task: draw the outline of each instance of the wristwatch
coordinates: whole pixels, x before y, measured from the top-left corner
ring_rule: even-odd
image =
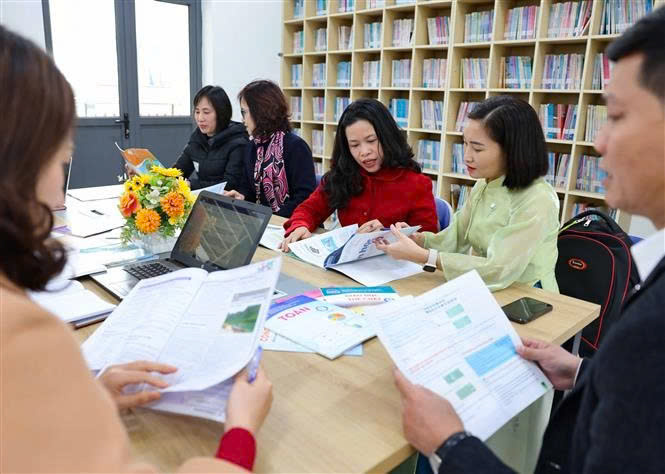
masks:
[[[437,267],[437,263],[438,253],[435,249],[429,249],[429,254],[428,259],[424,266],[423,265],[423,270],[427,272],[435,272]]]
[[[452,435],[433,453],[428,457],[430,465],[434,473],[437,474],[441,465],[442,460],[449,451],[460,442],[465,439],[472,436],[471,434],[465,431],[461,431]]]

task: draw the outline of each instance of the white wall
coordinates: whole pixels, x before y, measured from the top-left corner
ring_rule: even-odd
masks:
[[[45,48],[45,40],[43,24],[43,17],[42,4],[41,0],[0,0],[0,24],[15,32],[20,34],[30,39],[43,48]]]
[[[241,121],[240,109],[236,98],[237,94],[246,84],[255,79],[269,79],[279,83],[280,75],[280,64],[282,17],[282,0],[202,0],[203,36],[203,85],[212,84],[222,86],[229,96],[234,108],[233,120]]]

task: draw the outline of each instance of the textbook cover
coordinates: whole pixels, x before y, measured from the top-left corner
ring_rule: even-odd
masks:
[[[123,157],[128,168],[138,174],[145,174],[149,173],[152,166],[163,166],[157,158],[146,148],[130,148],[123,150],[116,142],[115,144]]]

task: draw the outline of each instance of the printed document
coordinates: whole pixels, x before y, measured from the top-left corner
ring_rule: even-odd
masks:
[[[521,342],[502,310],[475,270],[415,298],[408,297],[377,307],[368,313],[380,340],[401,372],[413,383],[422,385],[444,397],[452,404],[462,420],[466,429],[484,441],[513,417],[553,387],[536,364],[521,358],[514,350]]]
[[[116,306],[103,300],[98,296],[92,292],[84,288],[80,282],[76,281],[71,281],[64,278],[58,278],[48,283],[46,291],[34,292],[29,292],[30,298],[39,305],[48,311],[54,314],[67,323],[73,323],[90,318],[110,313]]]

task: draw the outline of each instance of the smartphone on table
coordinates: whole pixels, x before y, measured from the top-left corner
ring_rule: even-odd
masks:
[[[529,297],[523,297],[502,307],[502,309],[508,318],[510,320],[517,323],[524,324],[528,323],[549,312],[552,310],[552,305]]]

